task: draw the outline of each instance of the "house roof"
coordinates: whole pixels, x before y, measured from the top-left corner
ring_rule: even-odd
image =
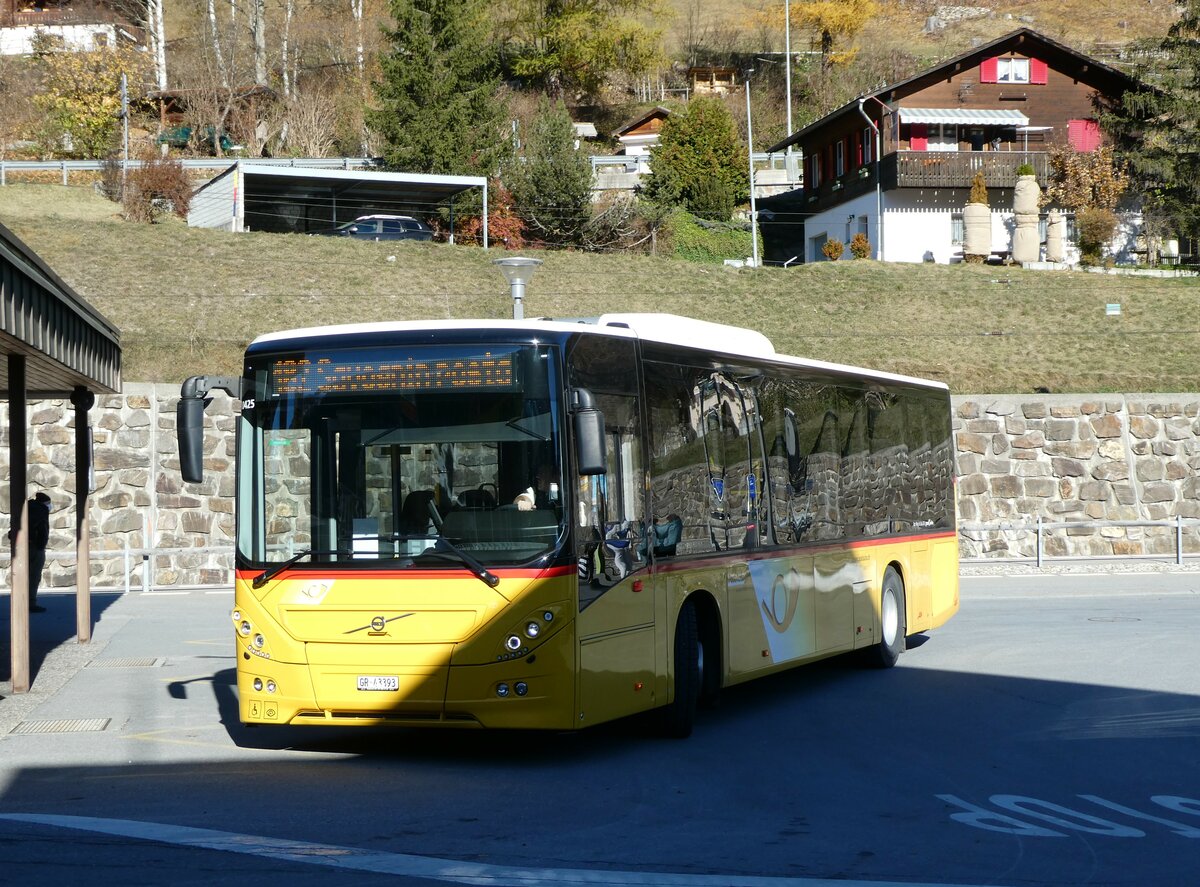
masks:
[[[670,109],[662,106],[657,106],[636,119],[628,123],[616,130],[613,134],[614,137],[619,137],[628,133],[644,125],[656,117],[665,118],[671,114]]]
[[[0,355],[22,354],[27,360],[26,390],[31,398],[68,397],[75,388],[82,387],[95,392],[113,393],[121,389],[121,353],[119,330],[67,284],[32,250],[11,231],[0,224]],[[0,359],[0,393],[8,397],[8,362]]]
[[[971,49],[909,78],[885,85],[846,104],[768,148],[768,152],[776,152],[803,141],[807,135],[848,115],[859,115],[860,103],[869,109],[897,101],[933,83],[946,78],[947,74],[978,63],[984,59],[1006,51],[1018,51],[1041,58],[1058,71],[1069,71],[1105,94],[1116,95],[1140,85],[1135,78],[1029,28],[1020,28],[991,42]]]

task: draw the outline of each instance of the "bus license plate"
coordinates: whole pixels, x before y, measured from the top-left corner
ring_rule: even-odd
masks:
[[[357,689],[361,691],[394,691],[398,690],[398,676],[358,676]]]

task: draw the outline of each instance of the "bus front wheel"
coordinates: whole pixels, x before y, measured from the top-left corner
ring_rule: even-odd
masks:
[[[673,738],[686,738],[692,733],[703,679],[703,658],[698,636],[698,625],[695,605],[689,601],[684,604],[679,614],[675,632],[674,655],[674,693],[672,701],[661,711],[663,734]]]
[[[889,566],[886,570],[883,579],[880,597],[880,642],[872,648],[872,662],[880,668],[889,668],[895,665],[905,646],[906,625],[904,584],[899,574],[894,567]]]

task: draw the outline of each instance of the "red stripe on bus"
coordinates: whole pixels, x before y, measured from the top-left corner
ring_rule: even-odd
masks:
[[[457,569],[450,571],[420,570],[383,570],[358,569],[345,571],[297,570],[288,570],[274,577],[272,581],[290,579],[413,579],[425,581],[434,580],[449,580],[460,581],[464,578],[474,576],[467,569]],[[574,566],[560,566],[543,569],[488,569],[501,579],[533,579],[572,575],[577,572]],[[262,570],[237,570],[236,577],[244,581],[253,581]]]

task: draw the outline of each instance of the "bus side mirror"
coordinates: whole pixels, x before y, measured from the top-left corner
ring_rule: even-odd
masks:
[[[594,397],[587,389],[574,389],[572,396],[577,467],[580,475],[602,475],[607,473],[606,444],[603,412],[596,407]]]
[[[203,479],[203,420],[205,408],[212,401],[205,396],[214,388],[223,390],[236,399],[242,399],[242,379],[237,377],[194,376],[187,379],[181,386],[181,395],[177,405],[177,440],[182,480],[188,483],[200,483]]]
[[[177,433],[181,475],[183,480],[188,483],[200,483],[203,479],[203,420],[205,408],[210,401],[200,396],[181,395],[177,407]]]

